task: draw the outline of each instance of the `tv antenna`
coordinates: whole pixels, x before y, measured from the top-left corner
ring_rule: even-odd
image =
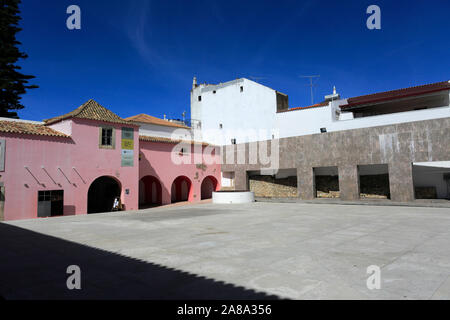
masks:
[[[266,79],[266,77],[260,77],[250,76],[248,77],[256,82],[258,82],[260,80]]]
[[[301,78],[309,78],[310,82],[308,85],[309,87],[310,85],[311,97],[311,105],[315,104],[314,103],[314,96],[313,89],[316,85],[313,80],[315,78],[320,78],[320,75],[312,75],[308,76],[302,75]]]

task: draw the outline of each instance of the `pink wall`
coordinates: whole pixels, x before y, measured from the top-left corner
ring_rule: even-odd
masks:
[[[0,133],[0,138],[6,139],[5,160],[5,171],[0,173],[0,181],[5,186],[4,220],[29,219],[37,217],[38,191],[51,190],[64,190],[64,215],[87,214],[87,195],[90,186],[95,179],[102,176],[111,176],[121,183],[121,198],[126,210],[138,210],[139,194],[139,179],[149,175],[155,177],[161,184],[161,195],[162,205],[171,203],[172,184],[178,176],[186,176],[192,185],[189,195],[189,201],[201,201],[201,184],[207,176],[214,176],[220,184],[220,157],[217,149],[213,164],[196,165],[191,154],[191,164],[174,164],[171,159],[171,154],[174,144],[139,141],[138,126],[106,123],[98,121],[79,119],[74,119],[54,124],[52,127],[71,134],[71,138],[52,137],[18,134]],[[134,167],[121,167],[121,131],[122,127],[134,127]],[[99,129],[101,125],[113,126],[116,131],[115,149],[99,149]],[[196,149],[191,145],[192,152]],[[127,195],[125,189],[130,190]]]
[[[191,164],[183,164],[177,165],[172,162],[171,157],[171,152],[175,144],[140,141],[141,160],[139,162],[139,180],[148,175],[156,177],[160,181],[162,188],[162,203],[167,204],[171,203],[171,192],[172,184],[178,176],[186,176],[192,182],[192,191],[190,197],[190,201],[196,202],[201,200],[201,185],[206,176],[214,176],[220,184],[221,177],[220,157],[217,149],[214,158],[214,164],[206,165],[203,168],[194,164],[193,157],[191,153]],[[192,153],[195,147],[191,147]]]
[[[4,216],[5,220],[37,218],[37,203],[38,191],[45,190],[64,190],[64,215],[85,214],[87,210],[87,195],[89,187],[94,180],[101,176],[110,176],[116,178],[122,185],[121,199],[128,211],[138,209],[138,191],[139,163],[138,159],[139,141],[138,127],[131,125],[119,125],[90,120],[78,119],[72,119],[71,124],[72,137],[68,138],[47,137],[43,136],[0,133],[0,137],[6,139],[5,162],[5,171],[0,173],[5,190]],[[121,167],[121,127],[134,127],[134,167]],[[102,124],[114,127],[116,131],[116,145],[114,150],[99,148],[99,128]],[[125,194],[125,189],[129,189],[129,195]],[[63,125],[68,126],[68,122]]]

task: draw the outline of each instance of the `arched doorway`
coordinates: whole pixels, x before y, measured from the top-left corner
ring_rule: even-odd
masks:
[[[107,176],[102,176],[93,181],[89,188],[88,193],[88,208],[87,212],[89,213],[111,212],[113,207],[115,197],[120,197],[121,191],[121,185],[115,178]]]
[[[207,199],[211,199],[212,197],[212,192],[217,190],[218,184],[217,180],[215,177],[211,176],[206,176],[208,177],[205,177],[201,185],[201,198],[202,200]]]
[[[160,181],[156,177],[150,176],[144,176],[139,182],[139,208],[145,208],[154,206],[158,206],[162,204],[162,189]]]
[[[176,178],[172,184],[171,191],[171,199],[172,203],[177,202],[185,201],[189,201],[191,200],[192,188],[192,184],[190,180],[190,179],[185,176],[180,176]]]

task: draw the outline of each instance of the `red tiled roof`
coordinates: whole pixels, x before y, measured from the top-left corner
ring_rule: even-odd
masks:
[[[366,95],[350,98],[347,100],[347,104],[339,107],[342,109],[350,109],[353,107],[365,104],[381,102],[386,101],[399,99],[413,96],[417,96],[430,93],[446,90],[450,90],[450,81],[444,81],[430,84],[412,87],[406,88],[383,92]]]
[[[316,104],[304,107],[297,107],[291,108],[284,110],[278,111],[278,113],[293,111],[297,110],[301,110],[314,108],[323,107],[328,105],[328,102],[321,102]]]
[[[126,118],[125,120],[134,122],[147,123],[157,125],[165,126],[182,128],[189,129],[187,126],[172,122],[145,114],[141,114]]]
[[[76,109],[66,114],[56,117],[49,119],[44,120],[46,125],[61,121],[70,118],[78,118],[94,120],[114,123],[125,124],[129,124],[131,123],[123,119],[111,111],[102,106],[95,101],[91,99]]]
[[[23,134],[40,135],[44,136],[65,137],[70,137],[65,134],[55,130],[42,124],[38,124],[26,122],[14,121],[0,120],[0,132],[11,133]]]
[[[209,144],[204,142],[188,141],[184,140],[172,139],[163,137],[159,137],[151,136],[140,135],[139,138],[139,140],[143,141],[154,142],[164,143],[177,144],[181,142],[195,144],[201,144],[205,146],[208,146]]]

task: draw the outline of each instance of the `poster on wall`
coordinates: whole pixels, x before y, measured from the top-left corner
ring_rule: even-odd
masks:
[[[133,128],[129,128],[123,127],[121,131],[122,131],[121,147],[122,148],[121,157],[121,163],[122,167],[133,167],[134,165],[134,130]]]
[[[133,167],[134,163],[134,150],[122,150],[122,161],[121,163],[122,167]]]
[[[122,149],[129,150],[134,150],[134,132],[133,128],[122,128],[122,141],[121,143]]]

